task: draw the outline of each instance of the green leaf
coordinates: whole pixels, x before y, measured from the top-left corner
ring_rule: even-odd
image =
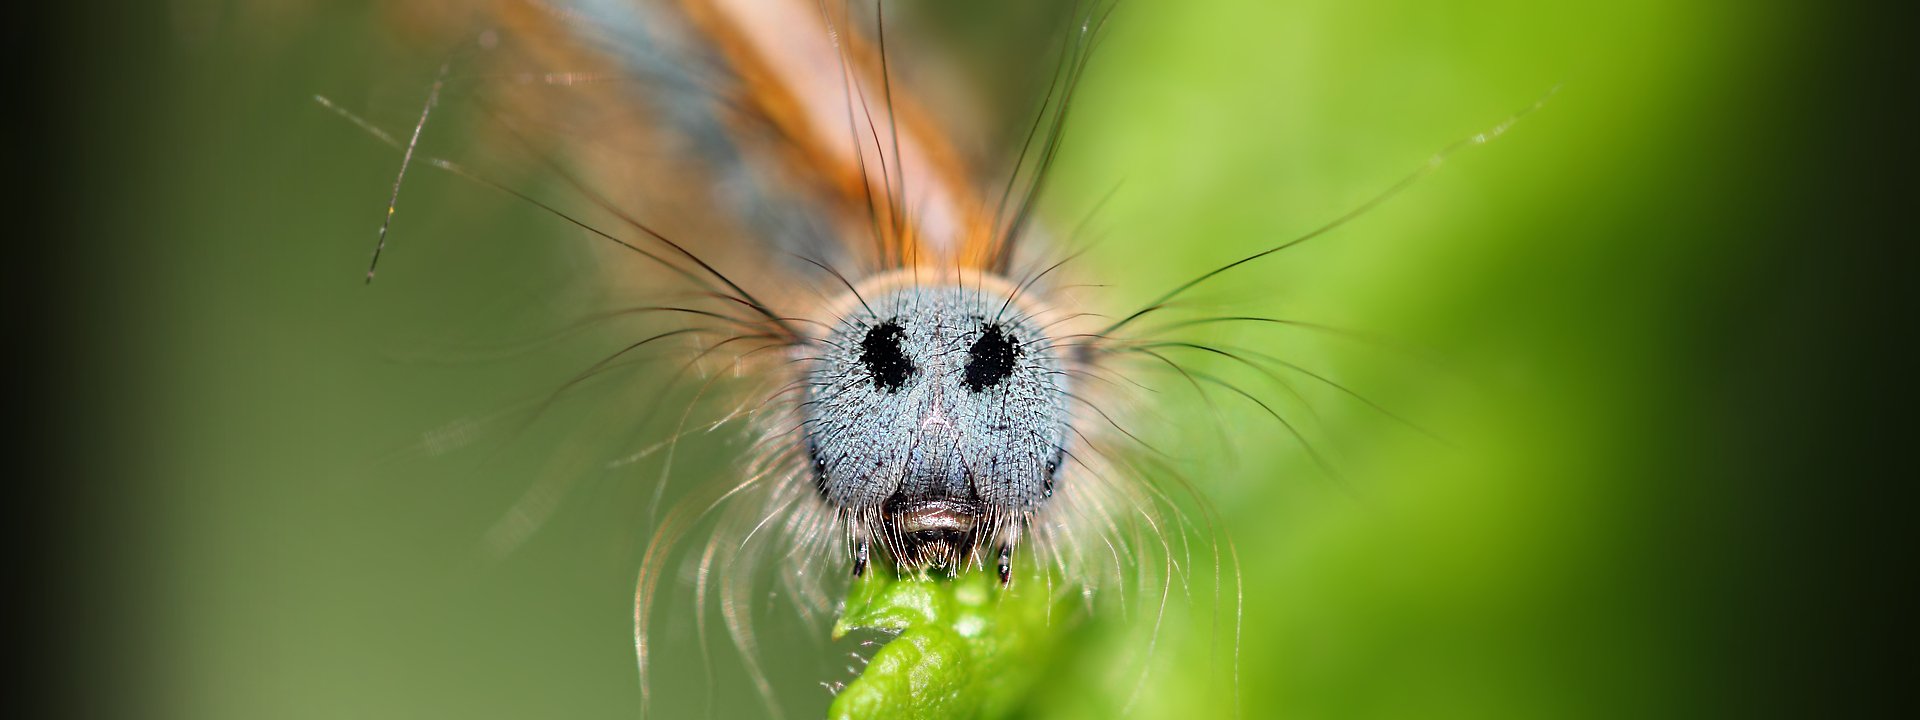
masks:
[[[991,572],[966,572],[955,578],[922,574],[902,575],[877,567],[852,583],[843,614],[832,633],[836,640],[858,631],[880,631],[897,635],[876,651],[864,672],[837,696],[828,714],[833,719],[900,718],[938,720],[1005,717],[1024,705],[1036,679],[1044,674],[1076,616],[1063,601],[1070,593],[1055,597],[1037,578],[1002,588]]]

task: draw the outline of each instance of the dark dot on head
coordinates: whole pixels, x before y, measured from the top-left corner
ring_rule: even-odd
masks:
[[[968,359],[964,369],[963,383],[971,391],[976,393],[999,384],[1011,375],[1022,350],[1014,339],[997,324],[984,325],[981,335],[968,350]]]
[[[890,392],[899,390],[916,369],[902,348],[904,333],[897,321],[891,319],[870,328],[860,344],[861,350],[860,361],[865,366],[877,387]]]

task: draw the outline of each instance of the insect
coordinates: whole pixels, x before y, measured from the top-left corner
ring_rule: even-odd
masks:
[[[453,172],[550,213],[623,257],[601,280],[651,298],[606,314],[661,322],[563,384],[570,389],[663,348],[678,354],[665,373],[697,385],[673,432],[647,448],[672,452],[689,426],[741,425],[752,440],[729,476],[700,484],[654,523],[635,590],[634,639],[644,689],[655,655],[651,616],[675,567],[689,566],[696,597],[717,596],[726,627],[765,696],[772,698],[754,653],[753,600],[771,577],[809,618],[831,611],[843,583],[880,567],[906,576],[990,572],[1002,587],[1032,582],[1071,593],[1131,582],[1166,594],[1187,554],[1176,494],[1192,491],[1133,429],[1152,390],[1140,378],[1154,372],[1195,391],[1245,399],[1275,420],[1271,429],[1315,452],[1298,425],[1257,393],[1176,360],[1182,352],[1212,353],[1267,373],[1281,367],[1369,401],[1310,368],[1181,339],[1179,331],[1224,321],[1317,326],[1280,317],[1177,315],[1182,296],[1213,279],[1333,230],[1403,190],[1456,150],[1501,134],[1519,115],[1442,151],[1388,190],[1317,229],[1227,261],[1136,305],[1094,308],[1079,300],[1076,237],[1051,233],[1038,210],[1069,128],[1075,95],[1116,6],[1101,2],[1065,4],[1037,108],[998,168],[973,168],[954,140],[962,123],[924,106],[888,44],[888,6],[777,0],[634,4],[584,1],[572,4],[513,2],[456,26],[472,28],[433,83],[410,135],[373,133],[401,151],[400,167],[366,279],[375,279],[408,171],[418,163]],[[447,88],[465,86],[467,112],[482,120],[475,143],[519,159],[515,171],[552,178],[568,200],[549,201],[485,168],[418,152]],[[565,491],[563,480],[534,487],[501,534],[509,545]],[[643,209],[689,208],[677,225],[662,224]],[[691,423],[696,408],[715,417]]]

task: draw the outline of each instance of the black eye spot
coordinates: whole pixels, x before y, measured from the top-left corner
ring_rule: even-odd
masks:
[[[971,391],[976,393],[998,384],[1010,376],[1021,353],[1021,349],[1013,337],[1009,335],[997,324],[985,325],[980,338],[968,349],[968,359],[964,369],[963,383]]]
[[[860,360],[872,377],[877,387],[890,392],[897,391],[917,369],[902,349],[903,330],[896,320],[889,320],[872,327],[862,340]]]

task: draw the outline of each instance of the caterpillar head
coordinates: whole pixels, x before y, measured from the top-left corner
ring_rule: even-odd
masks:
[[[800,415],[818,492],[848,522],[854,573],[864,572],[874,543],[902,568],[943,568],[952,572],[968,563],[984,565],[982,552],[990,553],[1005,583],[1012,552],[1029,520],[1049,501],[1064,459],[1069,430],[1066,375],[1054,341],[1034,319],[1032,307],[1015,302],[1011,287],[990,281],[982,284],[904,284],[857,296],[802,364],[806,390]]]

